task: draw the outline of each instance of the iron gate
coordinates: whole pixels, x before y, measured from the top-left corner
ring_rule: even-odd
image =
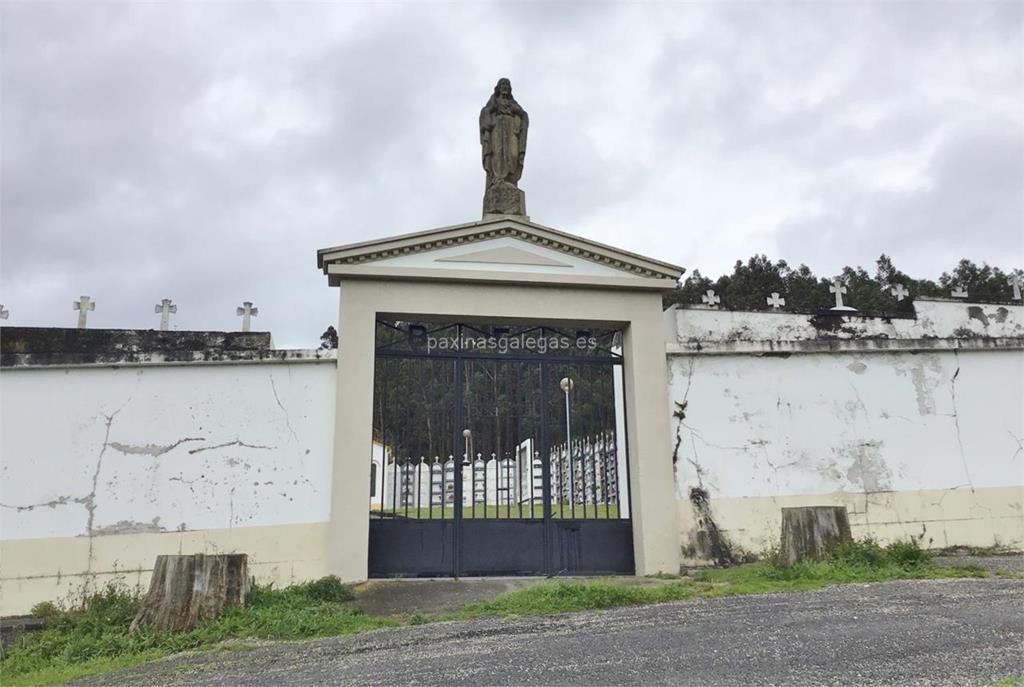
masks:
[[[619,332],[612,330],[567,331],[545,327],[512,327],[379,321],[374,383],[374,437],[371,462],[369,569],[371,577],[417,576],[537,575],[631,573],[634,569]]]

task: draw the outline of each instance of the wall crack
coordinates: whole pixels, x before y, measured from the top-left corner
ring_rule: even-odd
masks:
[[[957,403],[956,384],[959,375],[961,371],[958,349],[953,349],[954,356],[956,363],[956,368],[951,378],[950,389],[953,410],[952,414],[957,442],[966,479],[972,493],[976,492],[970,474],[967,460],[962,439]]]
[[[196,454],[205,451],[234,446],[263,450],[273,450],[278,447],[271,446],[251,444],[246,443],[239,440],[234,441],[228,442],[211,446],[205,446],[189,450],[189,454]]]
[[[291,424],[289,413],[279,398],[274,380],[273,375],[269,375],[272,390],[276,403],[284,415],[286,426],[292,438],[298,443],[298,438]]]
[[[170,452],[182,444],[187,442],[204,441],[205,439],[201,437],[185,437],[171,444],[165,445],[148,444],[144,445],[133,445],[116,442],[110,442],[109,446],[123,454],[128,455],[146,455],[154,457],[158,457]]]

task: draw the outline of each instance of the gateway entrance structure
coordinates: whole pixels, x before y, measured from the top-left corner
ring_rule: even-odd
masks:
[[[569,574],[678,572],[679,554],[668,416],[660,293],[675,286],[682,268],[623,251],[511,216],[487,216],[483,221],[318,251],[318,262],[332,286],[340,286],[338,386],[328,563],[330,572],[348,581],[375,575]]]
[[[506,326],[475,323],[424,324],[378,321],[374,400],[374,431],[379,449],[371,463],[369,565],[370,576],[632,573],[634,569],[621,374],[621,333],[615,330],[569,330],[540,326]]]

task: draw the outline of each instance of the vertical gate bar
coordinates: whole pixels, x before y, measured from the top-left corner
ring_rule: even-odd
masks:
[[[501,519],[501,504],[506,498],[507,475],[503,469],[503,455],[507,444],[506,437],[509,433],[509,428],[514,422],[514,411],[515,403],[509,397],[513,381],[508,377],[512,373],[510,364],[506,361],[499,361],[503,373],[500,379],[496,379],[496,406],[500,420],[494,430],[494,444],[492,453],[494,460],[495,518]]]
[[[535,415],[533,422],[533,435],[529,450],[529,490],[530,498],[529,503],[530,517],[535,519],[535,471],[536,463],[539,459],[540,454],[539,450],[541,441],[541,437],[538,424],[542,419],[544,412],[543,405],[539,410],[539,414]],[[540,377],[538,377],[538,390],[539,392]],[[541,517],[543,518],[543,507]],[[538,397],[537,402],[540,403]]]
[[[527,364],[526,369],[527,378],[524,387],[523,409],[524,413],[524,426],[530,426],[530,431],[531,439],[529,443],[531,454],[533,443],[532,437],[533,433],[531,412],[532,406],[531,399],[528,394],[530,386],[529,381],[532,376],[529,366]],[[518,503],[517,504],[519,519],[523,519],[522,508],[523,497],[522,468],[522,463],[519,443],[517,443],[515,456],[516,472],[516,485],[515,496]],[[532,466],[532,454],[529,458],[531,468]]]
[[[386,370],[387,361],[377,358],[375,361],[374,411],[378,414],[378,419],[381,430],[382,455],[380,475],[380,496],[379,517],[383,519],[386,500],[386,476],[387,464],[386,447],[383,440],[383,431],[384,419],[382,409],[377,397],[378,383],[387,379]],[[371,437],[371,457],[373,449],[373,437]],[[378,368],[378,362],[381,362]],[[379,374],[380,380],[377,379]]]
[[[419,469],[423,466],[423,456],[421,455],[419,460],[416,463],[416,474],[412,481],[416,489],[416,504],[414,514],[415,519],[420,519],[420,496],[423,491],[423,471]],[[416,372],[420,375],[421,384],[423,380],[423,367],[421,363],[420,369]],[[418,446],[421,450],[418,450],[418,454],[423,454],[422,450],[423,446]]]
[[[611,423],[612,434],[611,439],[612,441],[613,457],[615,468],[614,480],[615,488],[615,502],[617,519],[621,519],[622,515],[621,510],[620,494],[621,490],[621,475],[619,474],[618,435],[618,423],[619,411],[615,403],[615,395],[614,391],[619,368],[613,365],[611,368],[612,374],[612,395],[613,415]]]
[[[576,493],[575,470],[571,439],[571,419],[570,406],[568,398],[571,393],[566,396],[567,400],[565,407],[567,434],[566,438],[567,454],[569,465],[569,489],[570,511],[570,519],[575,519],[575,507]],[[568,370],[567,376],[571,379],[571,375],[576,371],[570,366]]]
[[[401,484],[403,509],[405,518],[408,519],[409,505],[409,496],[407,490],[407,481],[410,475],[411,457],[406,455],[403,466]]]
[[[607,414],[608,406],[607,402],[601,405],[604,411],[605,411],[601,425],[600,446],[600,452],[602,459],[602,499],[605,510],[605,520],[609,519],[610,515],[610,502],[608,492],[608,428],[609,415]],[[614,422],[614,367],[609,367],[608,370],[611,374],[610,378],[613,383],[609,389],[612,408],[611,418]]]
[[[587,438],[589,430],[589,420],[585,412],[578,413],[579,429],[577,433],[578,453],[580,457],[581,489],[583,497],[583,511],[582,518],[586,519],[588,515],[587,454]],[[581,365],[577,365],[575,371],[578,382],[577,389],[590,389],[583,382],[589,383],[589,376],[585,381],[583,377],[585,368]],[[590,375],[591,367],[586,368],[586,374]]]
[[[546,422],[545,416],[547,409],[544,403],[544,396],[542,393],[542,389],[545,379],[538,370],[537,387],[537,395],[538,413],[535,426],[537,440],[534,447],[534,454],[533,458],[536,462],[539,473],[541,489],[540,500],[541,509],[539,517],[544,518],[543,493],[543,485],[544,459],[541,452],[543,445],[542,425]],[[537,500],[537,495],[532,493],[531,495],[534,500]],[[534,480],[534,491],[536,488],[537,482]]]
[[[462,460],[460,456],[460,443],[462,439],[463,419],[463,373],[463,361],[461,357],[455,359],[454,366],[453,423],[453,450],[454,507],[453,548],[452,557],[453,577],[457,579],[460,574],[462,514]],[[457,329],[461,339],[461,324]]]
[[[623,387],[622,401],[623,409],[622,415],[623,417],[624,439],[623,448],[625,453],[623,463],[626,469],[626,473],[624,477],[625,482],[624,487],[630,495],[629,505],[631,512],[633,502],[631,493],[629,492],[630,486],[630,474],[628,446],[629,427],[628,422],[626,394],[624,384],[624,367],[619,365],[617,371],[620,377]],[[619,519],[623,519],[623,515],[620,506]],[[629,519],[632,519],[630,511]]]
[[[601,405],[601,445],[600,449],[601,455],[601,500],[604,504],[604,519],[607,520],[610,515],[611,507],[608,498],[608,403],[606,399]],[[615,418],[614,409],[615,399],[614,368],[606,368],[611,374],[612,385],[607,389],[611,396],[612,409],[611,418]]]
[[[483,462],[483,514],[481,517],[485,520],[487,517],[487,453],[476,453],[478,454]],[[495,375],[498,375],[498,363],[491,363],[495,365],[493,370]],[[493,435],[490,441],[490,447],[494,447],[495,441]],[[485,452],[486,452],[487,446],[483,446]],[[489,389],[495,390],[494,385]]]
[[[434,452],[433,438],[431,435],[431,441],[427,446],[426,456],[427,478],[428,521],[432,519],[433,511],[433,493],[434,483],[433,479],[434,475],[430,454]],[[420,370],[420,389],[428,388],[433,389],[433,385],[424,385],[423,381],[424,369],[426,367],[428,374],[428,379],[432,380],[436,375],[435,366],[428,361],[426,365],[421,365]],[[430,402],[426,412],[432,414],[434,405],[433,400],[428,398]],[[422,504],[419,505],[417,513],[417,518],[422,518]],[[423,462],[421,456],[421,465],[419,471],[422,480],[422,470]],[[421,485],[418,498],[422,501],[422,485]]]
[[[393,465],[392,474],[392,494],[391,515],[396,516],[397,488],[397,482],[396,477],[398,470],[397,457],[392,450],[392,461]],[[382,405],[383,408],[382,415],[390,421],[389,412],[389,407],[387,394],[384,394]],[[387,441],[387,422],[382,424],[382,443],[386,454],[388,446]]]
[[[519,383],[518,377],[510,382],[510,387],[507,391],[507,397],[509,401],[509,421],[505,423],[501,441],[502,453],[499,460],[504,477],[502,484],[504,490],[502,500],[505,507],[505,519],[513,519],[513,499],[516,493],[512,482],[515,469],[510,457],[518,453],[518,438],[521,434],[521,420],[522,403],[518,393]]]
[[[591,487],[593,510],[593,515],[595,519],[599,517],[598,510],[597,489],[598,485],[597,468],[597,457],[596,434],[601,424],[600,419],[602,415],[604,406],[603,399],[599,397],[599,394],[594,394],[594,401],[598,409],[596,414],[597,418],[596,426],[592,426],[588,432],[588,442],[590,447],[589,456],[591,468],[590,472],[591,478]],[[603,369],[603,365],[598,367],[592,367],[588,370],[593,378],[591,388],[594,390],[599,390],[601,385],[593,383],[599,381]]]
[[[587,438],[589,430],[589,421],[585,413],[578,413],[579,417],[579,430],[578,434],[581,480],[581,489],[583,493],[583,519],[588,518],[588,508],[587,459]],[[589,383],[589,379],[583,380],[582,376],[584,373],[582,366],[579,366],[577,370],[577,378],[580,379],[580,387],[584,386],[582,382],[586,381]],[[589,367],[586,374],[590,373]]]
[[[540,401],[541,408],[540,419],[540,453],[542,461],[542,502],[544,561],[544,571],[547,576],[553,576],[553,528],[551,508],[551,478],[547,420],[548,400],[548,374],[547,363],[540,361]],[[531,480],[531,495],[532,493],[532,478]]]
[[[559,518],[564,518],[564,513],[565,484],[564,477],[564,462],[560,451],[558,458],[558,492],[559,514]],[[568,441],[568,437],[566,437],[566,442]],[[544,409],[547,409],[546,404]]]

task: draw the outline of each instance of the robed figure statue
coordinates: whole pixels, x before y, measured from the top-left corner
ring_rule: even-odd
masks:
[[[495,214],[508,214],[525,215],[525,195],[517,186],[522,175],[529,123],[528,115],[512,96],[510,80],[502,78],[497,82],[493,93],[480,113],[479,124],[483,166],[486,173],[486,187],[484,201],[484,215]]]

